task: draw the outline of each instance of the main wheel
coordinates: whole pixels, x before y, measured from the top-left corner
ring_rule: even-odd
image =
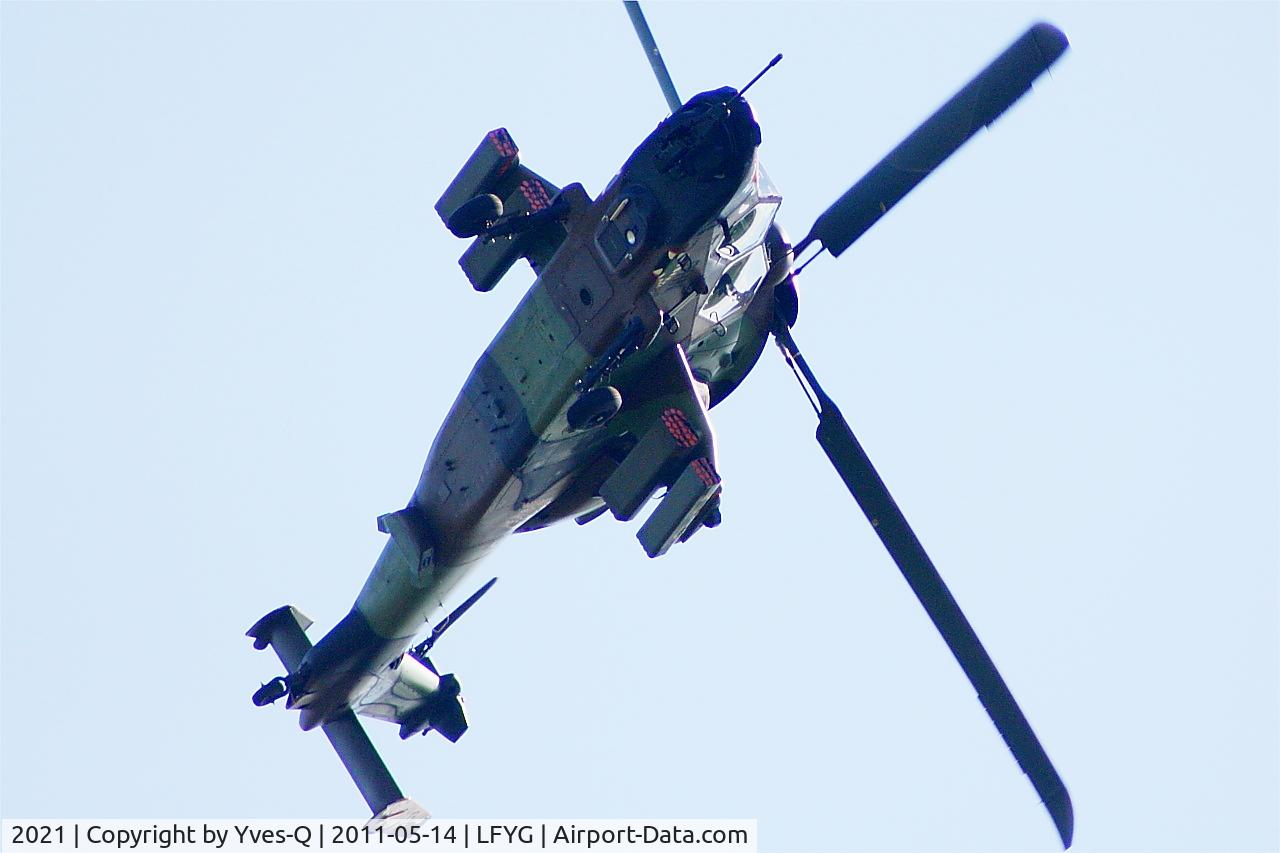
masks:
[[[567,418],[570,429],[575,431],[600,425],[611,419],[621,409],[622,399],[620,392],[612,386],[605,385],[589,390],[571,405],[567,413]]]
[[[475,196],[455,210],[447,219],[446,226],[451,233],[460,238],[469,238],[477,236],[503,215],[503,205],[501,199],[492,194],[484,194]]]

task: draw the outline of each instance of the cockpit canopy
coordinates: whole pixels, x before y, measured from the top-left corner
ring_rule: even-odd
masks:
[[[736,313],[745,309],[777,259],[768,257],[765,242],[781,202],[781,195],[758,162],[750,176],[705,233],[707,240],[703,264],[703,277],[710,291],[699,309],[700,324],[714,325],[723,323]]]

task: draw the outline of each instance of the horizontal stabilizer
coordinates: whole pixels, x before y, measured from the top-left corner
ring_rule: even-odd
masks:
[[[283,606],[267,614],[255,623],[245,634],[254,639],[254,647],[260,651],[271,646],[289,673],[295,672],[312,645],[304,632],[312,624],[312,620],[292,606]]]
[[[342,761],[375,817],[397,802],[404,800],[402,793],[353,712],[349,710],[336,718],[323,724],[322,729]]]
[[[353,712],[349,710],[322,725],[322,729],[357,786],[376,819],[421,819],[429,817],[421,806],[405,798]],[[252,626],[246,634],[254,639],[255,648],[262,650],[271,645],[290,675],[296,672],[312,645],[304,632],[313,622],[293,606],[283,606],[269,613]],[[289,683],[287,677],[268,683]],[[255,704],[270,704],[270,702],[259,702],[255,694]]]

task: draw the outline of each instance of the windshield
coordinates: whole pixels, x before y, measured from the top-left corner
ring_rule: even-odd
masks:
[[[702,326],[718,326],[749,303],[756,289],[766,276],[769,266],[764,247],[764,241],[781,202],[781,196],[761,166],[757,166],[751,178],[747,180],[714,224],[708,247],[703,274],[710,290],[699,311]]]

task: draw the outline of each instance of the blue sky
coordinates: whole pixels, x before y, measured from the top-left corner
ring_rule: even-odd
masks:
[[[1,4],[3,488],[1,800],[4,817],[360,816],[363,806],[325,741],[280,709],[254,709],[248,695],[277,669],[241,635],[266,610],[293,602],[326,630],[347,611],[382,543],[373,518],[405,503],[437,427],[474,361],[529,283],[522,271],[485,296],[470,290],[432,205],[486,130],[507,126],[532,169],[597,193],[665,110],[620,4],[29,4]],[[798,338],[982,637],[1074,795],[1078,850],[1273,850],[1280,846],[1280,693],[1277,319],[1280,108],[1276,4],[649,4],[649,18],[682,95],[746,81],[779,50],[787,57],[750,95],[764,130],[762,157],[785,199],[781,216],[793,235],[1034,19],[1056,22],[1074,46],[1037,89],[930,178],[842,258],[818,261],[802,276]],[[503,580],[433,655],[463,682],[473,728],[457,745],[368,726],[403,787],[441,817],[756,817],[764,850],[1054,850],[1055,831],[923,613],[812,439],[813,417],[781,360],[771,355],[716,415],[725,487],[723,526],[648,562],[629,527],[606,520],[519,537],[498,550],[459,597],[495,573]]]

